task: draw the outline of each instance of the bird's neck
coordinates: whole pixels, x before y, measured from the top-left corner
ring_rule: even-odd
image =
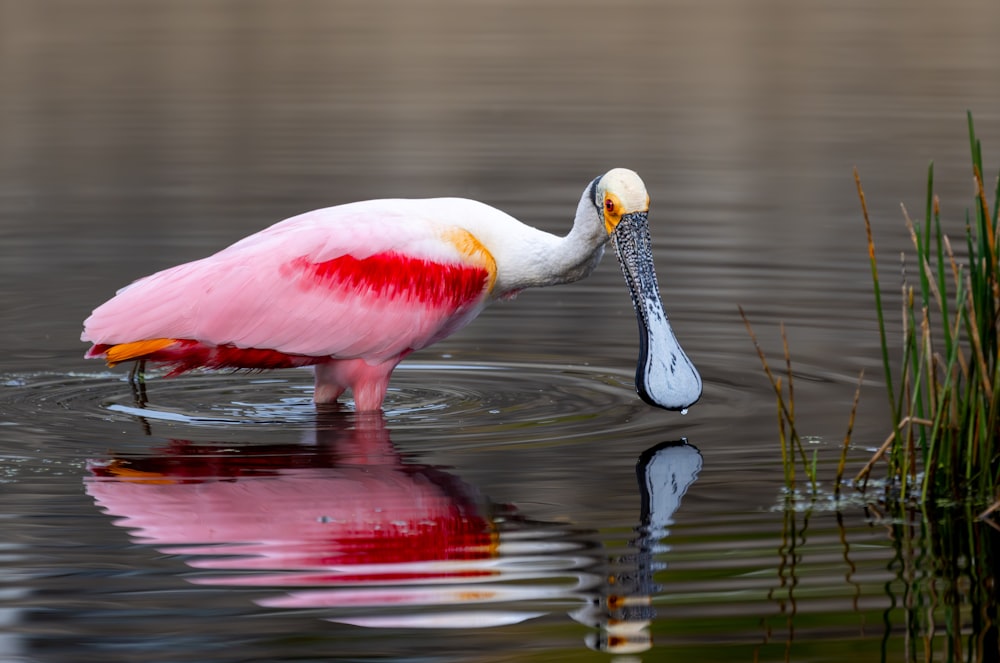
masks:
[[[600,262],[608,237],[588,196],[584,195],[578,207],[573,227],[567,235],[562,237],[542,231],[532,229],[522,237],[521,246],[510,255],[511,262],[509,270],[505,270],[503,264],[498,261],[498,267],[500,271],[497,294],[501,296],[507,293],[531,287],[540,287],[573,282],[588,276]],[[505,273],[518,275],[518,279],[505,279]]]
[[[581,201],[581,207],[578,211],[572,229],[565,237],[559,238],[551,255],[553,284],[567,283],[579,280],[590,275],[601,261],[609,238],[602,225],[594,219],[588,219],[585,215],[593,209],[589,200]],[[583,210],[584,202],[590,209]]]

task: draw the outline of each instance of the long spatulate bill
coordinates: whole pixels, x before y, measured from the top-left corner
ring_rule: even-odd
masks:
[[[626,281],[630,291],[637,318],[640,337],[640,353],[638,358],[635,382],[638,394],[647,403],[670,410],[685,410],[698,400],[702,392],[702,381],[700,375],[679,344],[670,325],[660,297],[652,253],[646,212],[624,215],[613,234],[614,246]]]

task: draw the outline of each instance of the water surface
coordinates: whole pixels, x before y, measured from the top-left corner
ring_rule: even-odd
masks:
[[[952,531],[927,523],[919,512],[893,515],[854,497],[835,505],[831,482],[859,370],[867,376],[848,466],[858,469],[887,434],[867,259],[851,168],[863,176],[888,279],[907,241],[898,205],[920,212],[927,164],[935,159],[944,212],[958,234],[970,191],[964,111],[973,109],[991,173],[1000,149],[998,7],[984,0],[950,3],[668,3],[378,2],[40,2],[0,2],[0,495],[0,658],[12,661],[629,660],[945,660],[997,656],[983,573],[963,562],[996,546],[989,528]],[[704,398],[684,416],[648,408],[631,387],[638,339],[629,299],[613,259],[578,284],[531,292],[492,308],[461,333],[405,361],[394,377],[383,417],[314,409],[307,371],[152,378],[146,408],[136,407],[122,371],[84,361],[79,325],[92,308],[135,277],[213,252],[242,236],[303,210],[371,197],[460,195],[483,200],[551,232],[566,232],[583,186],[614,165],[637,169],[652,194],[651,224],[661,287],[676,334],[705,379]],[[778,322],[786,323],[795,361],[799,423],[820,455],[821,499],[787,506],[779,460],[774,402],[737,312],[746,308],[766,349],[778,356]]]

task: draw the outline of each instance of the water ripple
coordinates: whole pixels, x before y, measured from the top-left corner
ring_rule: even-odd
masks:
[[[394,429],[422,432],[460,431],[463,443],[473,443],[478,439],[531,430],[534,441],[550,437],[562,439],[612,432],[619,434],[662,425],[662,413],[645,405],[636,397],[631,371],[556,363],[439,361],[406,363],[396,370],[383,408]],[[0,399],[5,414],[0,424],[23,425],[44,416],[47,427],[78,429],[82,419],[94,422],[133,422],[137,419],[173,426],[224,428],[251,426],[261,430],[272,428],[310,430],[329,408],[317,408],[312,402],[312,374],[300,369],[257,374],[220,374],[196,373],[169,379],[152,376],[147,383],[147,403],[138,402],[123,374],[112,372],[11,374],[0,376]],[[736,387],[707,385],[707,389],[725,392],[714,396],[738,397]],[[353,414],[353,402],[349,399],[335,408],[338,413]]]

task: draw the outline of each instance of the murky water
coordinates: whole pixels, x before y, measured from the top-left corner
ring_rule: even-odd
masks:
[[[995,591],[982,567],[997,543],[986,526],[950,529],[916,514],[883,514],[851,496],[839,509],[828,495],[859,370],[868,371],[849,466],[858,469],[887,432],[867,261],[851,167],[862,172],[888,274],[906,239],[897,204],[921,211],[927,162],[935,159],[944,210],[958,233],[970,191],[964,110],[974,111],[992,173],[1000,153],[1000,6],[984,0],[953,3],[639,3],[68,2],[0,0],[0,489],[0,659],[6,661],[633,660],[950,660],[996,660]],[[458,335],[410,358],[395,374],[382,417],[315,410],[307,371],[152,378],[146,408],[137,408],[123,373],[83,360],[79,322],[118,287],[146,273],[207,254],[242,236],[303,210],[370,197],[460,195],[487,201],[545,230],[565,232],[582,188],[596,175],[620,164],[639,171],[652,194],[651,225],[664,298],[678,337],[706,380],[704,397],[686,416],[650,409],[635,396],[631,382],[638,342],[630,302],[613,259],[582,283],[523,294],[488,311]],[[768,352],[780,351],[777,324],[787,323],[797,370],[798,417],[819,455],[824,498],[785,509],[773,400],[737,311],[746,308]]]

